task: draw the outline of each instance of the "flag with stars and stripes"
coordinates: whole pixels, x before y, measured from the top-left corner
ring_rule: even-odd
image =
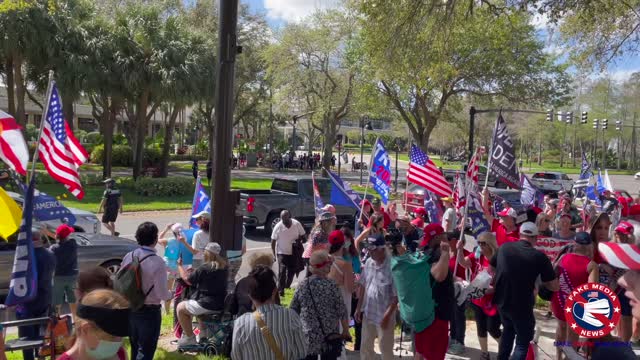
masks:
[[[46,105],[44,122],[40,139],[38,146],[38,152],[39,156],[50,176],[62,184],[75,196],[79,199],[84,198],[84,193],[79,176],[78,169],[81,165],[87,161],[88,155],[71,130],[63,115],[61,98],[56,85],[53,80],[50,85],[50,94]]]
[[[410,153],[410,162],[407,177],[409,182],[419,185],[441,197],[448,197],[452,195],[451,187],[442,173],[436,166],[434,162],[418,147],[412,143]]]
[[[588,161],[585,153],[583,151],[582,155],[582,159],[581,170],[579,178],[574,185],[574,189],[581,189],[586,188],[589,184],[590,179],[593,175],[591,164]]]

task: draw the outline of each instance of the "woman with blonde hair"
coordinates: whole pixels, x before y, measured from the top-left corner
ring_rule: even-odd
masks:
[[[129,303],[123,296],[114,291],[106,289],[99,289],[90,292],[83,297],[78,304],[75,325],[75,334],[71,341],[71,348],[61,355],[57,360],[127,360],[127,354],[123,347],[123,339],[129,335]]]
[[[548,237],[552,236],[552,232],[550,227],[552,222],[550,218],[546,213],[542,212],[537,215],[535,224],[538,229],[539,234],[543,236],[548,236]]]
[[[179,347],[194,345],[196,344],[196,340],[192,327],[192,317],[211,313],[223,310],[227,291],[227,280],[228,276],[227,261],[221,254],[222,249],[218,243],[211,242],[204,248],[204,263],[198,267],[195,271],[189,274],[183,267],[181,259],[178,260],[178,270],[181,278],[194,289],[192,299],[180,302],[177,308],[178,320],[183,332],[181,337],[178,342]]]
[[[474,312],[477,329],[477,333],[482,353],[480,359],[485,360],[489,360],[490,356],[488,350],[488,332],[498,343],[502,334],[500,329],[501,323],[497,307],[493,302],[494,291],[493,287],[489,287],[482,298],[471,298],[471,306]],[[460,265],[472,271],[472,279],[482,272],[487,272],[492,278],[495,274],[490,265],[490,260],[498,252],[498,247],[495,234],[490,232],[483,232],[478,236],[477,241],[480,252],[473,252],[465,258],[462,245],[458,247],[457,258]]]

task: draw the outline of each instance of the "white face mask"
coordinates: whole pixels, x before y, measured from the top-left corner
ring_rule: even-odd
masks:
[[[103,360],[111,358],[116,355],[118,351],[122,346],[122,340],[115,342],[103,340],[99,340],[98,346],[94,349],[87,348],[87,354],[93,358],[97,360]]]
[[[342,246],[346,249],[348,249],[351,245],[351,241],[345,241],[344,245]]]

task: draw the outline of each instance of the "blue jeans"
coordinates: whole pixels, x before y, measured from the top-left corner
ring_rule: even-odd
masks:
[[[144,305],[141,309],[130,314],[130,326],[131,360],[153,360],[160,334],[161,324],[161,310],[160,305]]]
[[[523,313],[515,313],[500,309],[500,315],[503,326],[503,330],[499,345],[498,360],[508,360],[512,350],[515,341],[515,348],[510,359],[515,360],[525,360],[527,355],[529,344],[533,340],[535,328],[535,318],[533,312],[533,308]]]

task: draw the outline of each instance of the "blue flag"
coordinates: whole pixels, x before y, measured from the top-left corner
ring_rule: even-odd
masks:
[[[520,173],[521,193],[521,197],[520,202],[525,206],[537,206],[544,203],[544,195],[530,180],[526,175]]]
[[[316,217],[320,215],[322,211],[322,209],[325,205],[322,199],[320,191],[318,186],[315,180],[315,174],[316,173],[312,172],[312,182],[314,199],[315,207],[315,211]]]
[[[440,224],[442,221],[442,214],[443,216],[442,210],[439,205],[439,198],[433,192],[426,190],[425,195],[424,206],[427,213],[429,215],[430,223],[436,223]]]
[[[598,171],[597,182],[597,184],[596,189],[599,194],[602,194],[607,189],[604,182],[601,172],[600,168]]]
[[[595,187],[594,185],[590,185],[585,188],[585,192],[588,199],[595,202],[595,204],[600,205],[602,205],[599,197],[596,193],[595,191]]]
[[[327,172],[331,181],[331,197],[330,202],[335,205],[342,205],[352,207],[359,209],[360,207],[359,205],[361,201],[360,195],[353,190],[348,183],[343,180],[336,174],[329,170]]]
[[[372,156],[373,156],[372,166],[370,172],[370,180],[373,185],[374,190],[380,194],[382,202],[386,205],[388,201],[391,181],[391,171],[390,166],[391,162],[387,151],[381,139],[378,139],[375,145]]]
[[[203,211],[211,212],[211,203],[210,198],[201,182],[200,176],[198,177],[196,183],[193,201],[192,204],[192,216],[193,216]],[[190,217],[189,223],[191,228],[198,229],[198,227],[195,222],[196,218]]]
[[[468,200],[467,217],[471,225],[471,230],[474,236],[477,236],[483,232],[491,231],[491,227],[486,219],[483,212],[480,198],[477,193],[471,192],[469,195]]]
[[[13,306],[30,301],[37,296],[37,281],[38,277],[32,234],[33,199],[35,183],[33,177],[25,194],[25,201],[23,207],[23,216],[16,245],[16,248],[8,295],[5,302],[6,306]]]
[[[56,199],[53,197],[44,193],[34,189],[33,210],[33,216],[36,221],[61,220],[67,219],[66,223],[70,225],[75,224],[76,219],[72,212]],[[14,180],[24,195],[27,191],[27,186],[18,179]]]

